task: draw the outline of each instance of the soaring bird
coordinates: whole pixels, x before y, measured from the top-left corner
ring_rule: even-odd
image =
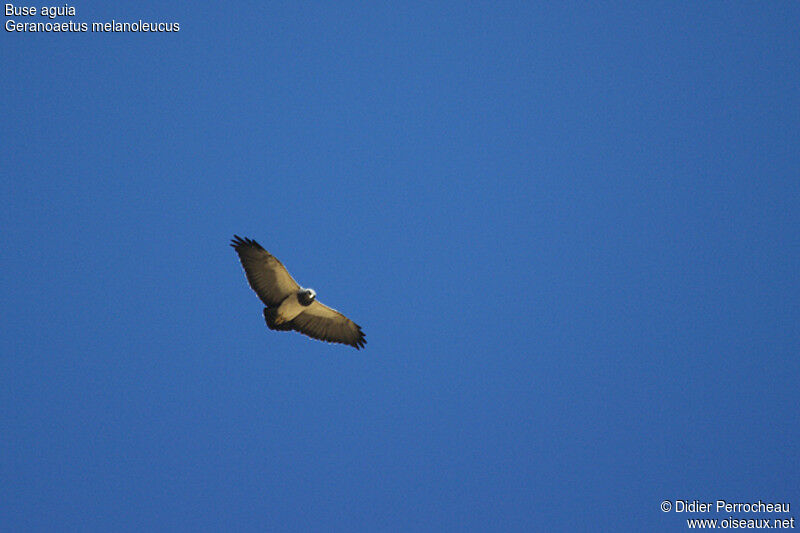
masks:
[[[263,311],[267,326],[273,330],[285,331],[294,330],[312,338],[329,342],[346,344],[361,350],[366,343],[365,336],[359,326],[339,312],[319,302],[313,289],[301,287],[292,277],[279,260],[272,255],[254,240],[234,235],[231,245],[238,254],[250,286],[266,306]]]

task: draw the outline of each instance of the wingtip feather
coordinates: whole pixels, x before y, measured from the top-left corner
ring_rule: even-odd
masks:
[[[263,247],[256,241],[252,239],[245,237],[244,238],[234,234],[234,237],[231,241],[230,245],[238,251],[241,247],[252,246],[257,248],[263,250]]]

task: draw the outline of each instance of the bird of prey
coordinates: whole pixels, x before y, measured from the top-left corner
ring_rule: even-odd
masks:
[[[263,311],[267,325],[271,330],[288,331],[293,330],[318,340],[349,345],[359,349],[363,348],[366,343],[365,336],[360,327],[342,314],[318,301],[314,290],[300,287],[279,260],[272,255],[254,240],[234,235],[231,245],[238,254],[250,286],[266,306]]]

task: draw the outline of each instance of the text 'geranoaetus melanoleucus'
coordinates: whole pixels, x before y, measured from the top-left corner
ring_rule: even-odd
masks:
[[[359,326],[339,312],[319,302],[313,289],[302,288],[291,276],[281,262],[255,241],[235,235],[231,245],[238,254],[250,286],[266,306],[263,311],[269,329],[283,331],[296,331],[318,340],[349,345],[359,349],[363,348],[366,343],[365,336]]]

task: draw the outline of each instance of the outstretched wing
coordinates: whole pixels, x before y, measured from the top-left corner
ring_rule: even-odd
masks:
[[[235,235],[231,245],[236,250],[246,274],[250,286],[267,306],[277,306],[288,296],[298,291],[300,287],[281,263],[254,240]]]
[[[337,311],[328,307],[316,300],[290,322],[292,329],[313,338],[330,342],[347,344],[358,349],[362,348],[366,343],[365,336],[360,327],[352,321]]]

